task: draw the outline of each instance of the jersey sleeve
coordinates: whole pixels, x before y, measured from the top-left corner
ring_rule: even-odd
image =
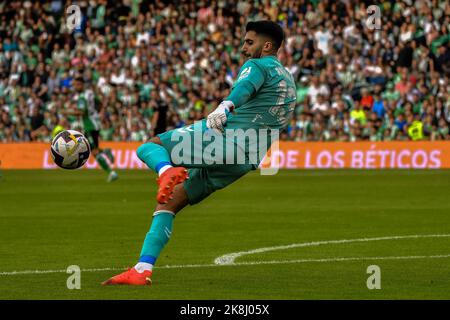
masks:
[[[225,100],[231,100],[236,108],[246,103],[251,97],[255,93],[261,88],[264,83],[265,79],[265,73],[263,69],[253,60],[248,60],[242,67],[237,80],[233,85],[232,90],[230,94]]]

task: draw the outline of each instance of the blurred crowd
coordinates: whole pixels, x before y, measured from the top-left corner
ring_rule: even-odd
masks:
[[[293,75],[297,84],[297,102],[292,121],[282,134],[284,140],[307,141],[449,140],[450,108],[450,1],[426,0],[383,1],[373,10],[368,10],[371,1],[329,0],[195,1],[95,0],[70,2],[54,0],[50,1],[4,1],[0,3],[0,142],[50,141],[55,128],[59,126],[82,131],[82,122],[76,116],[66,116],[64,110],[74,108],[72,80],[79,75],[83,77],[86,89],[93,90],[99,99],[98,110],[101,121],[100,138],[104,141],[144,141],[158,133],[183,126],[203,118],[227,96],[243,61],[240,52],[246,22],[254,20],[269,19],[278,22],[286,31],[286,41],[279,53],[279,59]],[[80,25],[72,31],[66,21],[71,18],[65,9],[71,4],[76,4],[81,8],[82,17]]]

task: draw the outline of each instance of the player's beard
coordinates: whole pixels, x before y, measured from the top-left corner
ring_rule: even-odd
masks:
[[[261,58],[262,50],[263,49],[261,45],[260,49],[259,47],[252,56],[251,58]]]
[[[252,59],[256,59],[261,58],[262,52],[262,47],[261,47],[257,49],[256,49],[254,53],[252,54],[245,54],[244,56],[246,61],[247,60]]]

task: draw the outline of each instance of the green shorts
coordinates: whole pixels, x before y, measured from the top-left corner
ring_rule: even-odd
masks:
[[[255,166],[251,164],[229,164],[225,163],[221,164],[213,163],[213,160],[217,160],[215,151],[211,153],[211,157],[206,156],[203,152],[210,141],[203,141],[195,140],[195,135],[201,134],[210,129],[206,128],[206,121],[202,120],[192,125],[166,132],[158,135],[164,148],[168,151],[173,164],[188,168],[189,179],[184,182],[184,187],[188,197],[189,204],[195,204],[203,200],[215,191],[223,188],[229,185],[247,173],[255,169]],[[190,148],[184,148],[183,152],[179,152],[181,139],[187,139],[185,141],[191,141]],[[181,154],[184,162],[180,164],[180,158],[175,154]]]

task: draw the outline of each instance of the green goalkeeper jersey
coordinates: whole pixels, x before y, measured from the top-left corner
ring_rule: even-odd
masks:
[[[295,82],[292,75],[279,61],[275,56],[266,56],[258,59],[249,59],[242,67],[239,73],[238,78],[233,85],[232,91],[226,100],[231,100],[235,106],[235,112],[227,120],[226,128],[231,129],[282,129],[287,126],[292,116],[296,102],[296,89]],[[244,90],[253,94],[246,99],[242,100],[241,88],[245,88]]]
[[[83,126],[85,132],[97,131],[100,130],[100,118],[95,106],[95,93],[91,90],[86,90],[82,93],[75,97],[77,104],[77,109],[83,112],[82,118]]]

